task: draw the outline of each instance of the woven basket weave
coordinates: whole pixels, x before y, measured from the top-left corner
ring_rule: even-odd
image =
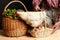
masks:
[[[3,16],[2,24],[3,28],[3,30],[6,36],[8,36],[12,37],[10,36],[14,37],[15,35],[15,37],[25,35],[27,31],[27,25],[25,25],[23,21],[17,19],[13,19],[12,17],[7,16]],[[10,4],[11,4],[15,2],[17,2],[21,4],[22,4],[26,11],[27,11],[27,10],[24,4],[20,1],[11,1],[11,2],[7,4],[4,10],[5,12],[7,8]]]

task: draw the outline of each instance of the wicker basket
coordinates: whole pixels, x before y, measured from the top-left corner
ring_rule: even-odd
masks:
[[[11,37],[12,35],[12,37],[16,36],[14,37],[25,35],[27,31],[27,24],[26,26],[24,22],[20,20],[14,19],[11,17],[7,16],[3,16],[2,24],[4,33],[6,34],[4,35]],[[27,11],[27,10],[24,4],[20,1],[11,1],[11,2],[7,4],[4,10],[5,12],[7,8],[10,4],[11,4],[15,2],[17,2],[21,4],[22,4],[26,11]]]

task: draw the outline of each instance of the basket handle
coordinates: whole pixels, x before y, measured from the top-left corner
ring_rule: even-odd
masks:
[[[20,1],[12,1],[10,2],[5,6],[4,11],[6,11],[7,7],[11,4],[15,2],[17,2],[21,4],[24,8],[27,12],[28,11],[25,5]]]

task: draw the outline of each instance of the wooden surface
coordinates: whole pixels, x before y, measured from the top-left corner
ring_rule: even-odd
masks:
[[[42,38],[36,38],[24,36],[20,37],[8,37],[4,36],[2,31],[0,29],[0,40],[60,40],[60,30],[59,28],[56,32],[48,37]]]

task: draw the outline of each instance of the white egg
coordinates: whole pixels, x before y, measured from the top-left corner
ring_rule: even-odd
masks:
[[[41,38],[50,36],[53,29],[41,27],[43,28],[39,30],[39,28],[36,28],[30,31],[31,36],[39,38],[43,37]],[[38,30],[37,31],[37,29],[38,29]]]

